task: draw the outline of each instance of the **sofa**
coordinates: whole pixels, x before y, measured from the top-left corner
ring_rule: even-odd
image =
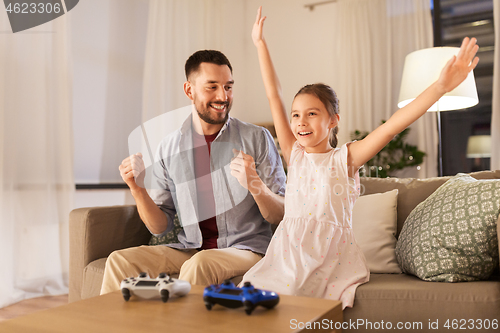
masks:
[[[344,312],[344,332],[371,331],[389,327],[405,329],[411,331],[410,326],[418,332],[447,330],[446,323],[450,328],[473,327],[472,331],[480,331],[480,326],[500,321],[500,279],[498,266],[496,271],[489,279],[482,281],[453,283],[424,281],[415,276],[407,274],[371,273],[369,282],[358,287],[353,308],[347,308]],[[151,235],[141,221],[135,206],[113,206],[74,209],[70,215],[70,255],[69,300],[71,302],[99,295],[106,258],[112,251],[129,247],[149,244]],[[451,177],[438,177],[425,179],[405,178],[369,178],[361,177],[362,195],[382,193],[397,189],[397,227],[395,238],[399,236],[405,222],[411,211],[447,181]],[[469,174],[476,179],[500,179],[500,170],[495,171],[483,171]],[[496,232],[500,236],[500,221],[497,221]],[[235,277],[236,282],[242,277]]]

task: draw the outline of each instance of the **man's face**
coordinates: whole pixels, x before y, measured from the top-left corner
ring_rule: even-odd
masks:
[[[234,83],[231,72],[228,66],[224,65],[218,65],[210,63],[201,63],[197,72],[191,74],[188,83],[187,95],[193,102],[200,118],[205,122],[209,124],[223,124],[227,120],[232,104],[233,98],[232,87]]]

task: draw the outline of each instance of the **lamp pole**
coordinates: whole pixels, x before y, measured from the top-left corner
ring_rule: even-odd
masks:
[[[433,0],[433,14],[434,32],[434,47],[442,46],[442,36],[441,13],[441,5],[440,0]],[[439,109],[439,100],[436,104],[437,110],[437,116],[438,138],[438,174],[440,177],[443,176],[442,145],[442,132],[441,117]]]
[[[433,0],[433,18],[434,28],[433,26],[434,47],[437,47],[442,46],[442,34],[441,13],[441,5],[440,0]]]
[[[437,117],[438,137],[438,174],[441,178],[443,175],[443,171],[442,150],[442,134],[441,121],[441,117],[439,109],[439,99],[436,103],[437,111]]]

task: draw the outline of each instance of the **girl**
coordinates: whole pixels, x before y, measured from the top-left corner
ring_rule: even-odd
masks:
[[[293,101],[290,123],[287,118],[280,87],[263,35],[263,24],[266,17],[262,18],[260,6],[253,28],[252,39],[257,49],[262,76],[277,134],[288,169],[288,176],[285,200],[285,216],[273,236],[265,256],[245,274],[243,281],[249,281],[257,288],[263,288],[285,294],[342,300],[343,308],[352,307],[357,286],[369,280],[369,271],[364,257],[354,238],[351,226],[352,209],[359,194],[359,180],[358,169],[376,154],[396,135],[420,117],[444,94],[452,90],[461,83],[478,63],[476,40],[465,38],[458,54],[445,65],[438,80],[428,88],[410,104],[399,110],[386,122],[362,140],[345,144],[338,149],[336,136],[339,119],[338,101],[335,92],[329,87],[323,84],[308,85],[299,90]]]

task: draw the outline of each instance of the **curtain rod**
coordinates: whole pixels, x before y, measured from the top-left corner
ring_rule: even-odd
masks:
[[[316,6],[323,5],[331,3],[334,3],[338,1],[336,0],[331,0],[327,1],[324,1],[313,3],[308,4],[304,5],[305,8],[309,8],[310,11],[313,11],[315,7]]]

